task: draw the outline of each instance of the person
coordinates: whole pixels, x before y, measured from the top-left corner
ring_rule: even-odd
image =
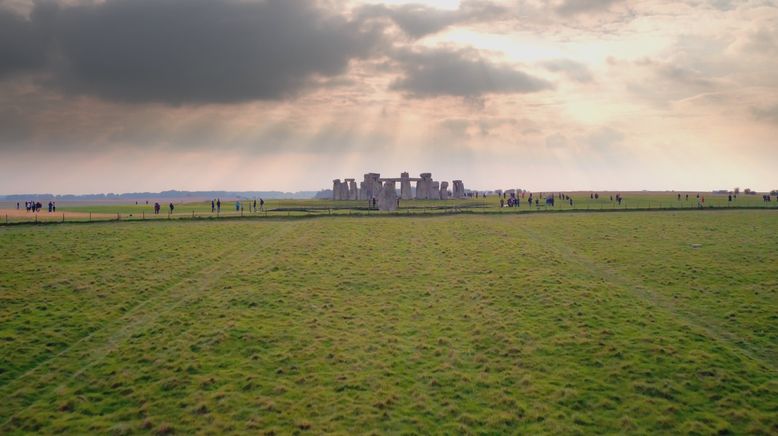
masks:
[[[569,203],[572,208],[573,205],[573,200],[571,196],[569,199]]]
[[[48,212],[51,213],[52,211],[52,203],[50,200],[48,203]]]
[[[688,201],[688,194],[689,193],[685,194],[685,201]]]
[[[728,197],[728,202],[732,202],[732,194],[729,194]]]
[[[157,202],[156,201],[153,207],[154,209],[154,215],[159,214],[160,208],[160,204]]]
[[[537,197],[535,200],[535,206],[538,207],[539,207],[539,200]]]
[[[376,199],[374,196],[372,199],[372,208],[375,209],[376,207]]]
[[[52,211],[55,212],[56,212],[56,203],[54,202],[52,202]]]
[[[170,213],[172,214],[174,210],[174,205],[171,201],[169,204]]]
[[[253,209],[255,213],[257,210],[257,202],[256,197],[253,202]]]
[[[235,206],[236,211],[240,211],[240,201],[236,201]]]
[[[501,197],[500,202],[500,208],[504,208],[504,201]]]
[[[681,195],[679,192],[677,195],[677,200],[680,201],[681,199]],[[731,196],[730,197],[731,199]]]
[[[211,203],[211,212],[213,213],[215,210],[215,200],[212,200]]]
[[[17,202],[16,205],[16,209],[19,210],[20,210],[20,202]]]
[[[217,205],[217,213],[220,212],[221,202],[219,198],[217,198],[216,207]]]
[[[260,210],[264,210],[263,205],[264,207],[264,201],[261,197],[260,200]]]

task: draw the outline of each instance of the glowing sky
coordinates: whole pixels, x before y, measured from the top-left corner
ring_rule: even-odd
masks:
[[[617,0],[499,1],[454,1],[138,0],[35,2],[24,0],[0,0],[0,194],[160,191],[165,189],[312,190],[329,187],[333,178],[357,177],[368,171],[388,174],[431,172],[439,180],[463,179],[468,189],[524,188],[532,190],[647,189],[711,190],[739,187],[763,190],[778,189],[778,5],[772,1],[621,1]]]

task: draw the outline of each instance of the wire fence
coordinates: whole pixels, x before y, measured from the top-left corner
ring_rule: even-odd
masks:
[[[460,214],[480,214],[499,215],[543,213],[585,212],[703,210],[741,209],[745,210],[778,209],[778,201],[758,203],[737,204],[713,201],[706,204],[689,201],[680,201],[676,202],[644,200],[613,202],[585,202],[571,205],[563,199],[553,205],[544,202],[530,205],[526,203],[513,207],[501,206],[492,202],[474,201],[426,206],[422,203],[416,203],[409,207],[401,207],[394,211],[380,211],[372,208],[348,206],[343,207],[282,207],[257,210],[222,211],[200,210],[195,209],[179,212],[158,213],[143,211],[109,213],[104,211],[97,212],[47,211],[36,212],[14,211],[0,215],[0,225],[106,222],[166,221],[177,220],[225,220],[248,219],[292,219],[337,216],[365,217],[372,216],[426,216]]]

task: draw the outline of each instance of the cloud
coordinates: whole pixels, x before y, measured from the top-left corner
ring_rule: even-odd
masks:
[[[378,5],[365,6],[356,11],[360,19],[388,18],[408,35],[414,38],[418,38],[439,32],[448,27],[456,24],[477,22],[490,21],[506,16],[509,9],[488,1],[472,0],[464,0],[456,10],[444,10],[418,4],[407,4],[394,6]]]
[[[546,137],[545,142],[547,148],[552,149],[565,149],[568,145],[568,141],[566,137],[558,133],[554,133]]]
[[[558,5],[556,9],[559,14],[565,16],[569,16],[581,14],[589,14],[603,12],[609,10],[611,6],[624,0],[565,0],[560,4]]]
[[[172,104],[201,103],[228,103],[255,100],[273,100],[295,95],[325,78],[331,78],[345,73],[351,60],[368,56],[381,40],[380,28],[368,28],[322,8],[315,3],[301,0],[269,0],[258,2],[230,0],[111,0],[70,6],[38,3],[29,22],[5,13],[0,16],[0,38],[3,56],[0,72],[27,67],[41,67],[40,50],[29,49],[46,34],[51,35],[56,62],[48,65],[49,84],[71,93],[94,95],[114,101],[135,102],[160,102]],[[53,9],[44,19],[36,12],[45,7]]]
[[[542,63],[542,66],[550,71],[563,73],[571,79],[581,83],[593,82],[593,77],[590,71],[586,65],[571,60],[563,59],[557,59],[555,60],[547,61]]]
[[[587,145],[593,150],[606,153],[614,150],[614,146],[620,145],[625,138],[625,135],[619,131],[609,127],[600,127],[581,138],[582,142]]]
[[[752,114],[756,119],[761,121],[765,121],[778,124],[778,104],[773,104],[775,105],[764,107],[751,107]]]
[[[46,59],[46,51],[47,41],[45,35],[38,30],[32,21],[7,9],[0,8],[0,78],[16,73],[38,69],[44,66]]]
[[[441,48],[416,50],[401,50],[394,53],[392,58],[399,64],[404,76],[392,83],[391,89],[400,91],[410,96],[417,98],[448,96],[475,98],[490,94],[531,93],[546,90],[552,88],[551,83],[518,70],[508,65],[495,63],[483,58],[477,51]]]

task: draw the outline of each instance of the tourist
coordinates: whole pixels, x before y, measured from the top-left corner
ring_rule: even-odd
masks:
[[[52,203],[50,200],[48,203],[48,213],[51,213],[52,211]]]
[[[215,210],[215,200],[211,200],[211,212],[212,214]]]
[[[217,213],[220,212],[221,202],[219,198],[217,198],[216,207],[217,205]]]
[[[260,200],[260,210],[264,210],[263,205],[264,207],[264,201],[261,197]]]
[[[253,207],[255,213],[257,210],[257,204],[256,197],[253,202]]]
[[[54,202],[52,202],[52,211],[55,212],[56,212],[56,203]]]
[[[569,199],[569,203],[572,208],[573,205],[573,200],[571,196]]]
[[[17,202],[16,205],[16,209],[19,210],[20,210],[20,202]]]
[[[501,197],[500,202],[500,208],[504,208],[504,201]]]
[[[240,211],[241,206],[240,201],[236,201],[235,206],[236,212],[239,211]]]
[[[171,201],[169,204],[170,214],[172,214],[174,210],[174,205]]]

